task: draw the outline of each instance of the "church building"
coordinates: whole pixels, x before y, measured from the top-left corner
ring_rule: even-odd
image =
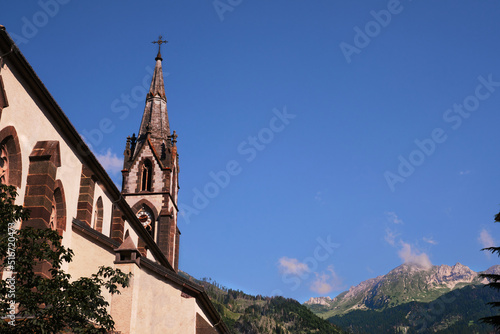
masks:
[[[177,225],[178,205],[179,164],[176,133],[170,129],[162,68],[162,57],[159,50],[155,60],[155,68],[138,133],[128,137],[125,143],[122,190],[118,189],[7,33],[4,27],[0,25],[0,182],[15,186],[19,195],[15,202],[31,210],[29,221],[22,222],[23,226],[54,229],[63,237],[62,244],[74,251],[73,261],[64,265],[63,269],[74,278],[87,277],[96,272],[100,266],[109,266],[133,274],[128,288],[121,289],[121,294],[104,294],[110,305],[108,311],[115,322],[116,333],[168,333],[191,334],[230,333],[203,288],[179,275],[179,254],[181,233]],[[50,277],[48,269],[41,266],[39,274]],[[160,38],[157,42],[160,47],[163,42]]]

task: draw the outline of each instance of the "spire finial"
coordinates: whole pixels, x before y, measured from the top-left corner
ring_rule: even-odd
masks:
[[[162,35],[159,35],[159,37],[157,41],[154,41],[151,43],[158,44],[159,47],[157,57],[156,56],[155,60],[163,60],[161,56],[160,49],[161,51],[161,44],[165,44],[169,42],[165,40],[162,40]]]
[[[174,146],[177,141],[177,139],[178,135],[177,135],[175,130],[174,130],[172,135],[171,138],[173,145],[174,143]]]

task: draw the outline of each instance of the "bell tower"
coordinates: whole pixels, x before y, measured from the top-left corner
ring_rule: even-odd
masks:
[[[155,59],[156,63],[150,88],[147,94],[144,111],[138,134],[127,138],[124,154],[122,194],[146,229],[154,239],[174,270],[178,270],[180,232],[177,226],[178,208],[177,204],[178,186],[178,174],[179,170],[177,148],[176,144],[177,138],[175,131],[171,134],[170,130],[162,69],[161,44],[166,43],[160,35],[158,41],[152,42],[158,44],[158,53]],[[139,242],[138,248],[144,256],[147,251]]]

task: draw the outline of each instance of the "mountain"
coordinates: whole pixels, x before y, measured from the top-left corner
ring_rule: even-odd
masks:
[[[443,295],[434,301],[426,303],[413,301],[381,310],[356,310],[343,315],[339,315],[328,318],[330,322],[343,328],[354,334],[405,333],[405,334],[424,333],[454,334],[465,333],[485,334],[494,333],[493,326],[481,323],[477,320],[497,313],[486,303],[493,299],[500,300],[500,295],[493,296],[493,290],[482,285],[469,285],[465,287],[456,289]]]
[[[414,333],[418,332],[461,333],[489,333],[492,327],[476,322],[480,318],[491,315],[494,311],[485,303],[500,299],[497,291],[485,287],[486,280],[479,277],[480,274],[457,262],[454,266],[443,265],[425,268],[412,264],[404,264],[381,276],[364,281],[333,298],[327,297],[312,298],[304,304],[316,314],[354,333]],[[500,266],[496,265],[483,272],[500,274]]]
[[[208,278],[198,280],[183,272],[179,271],[182,276],[204,287],[205,290],[217,310],[232,333],[249,334],[264,334],[268,333],[279,334],[303,334],[309,333],[334,334],[346,334],[339,327],[317,316],[306,307],[295,300],[281,297],[273,297],[255,296],[249,295],[241,291],[229,289]]]
[[[424,268],[415,264],[404,264],[394,269],[387,274],[364,281],[332,299],[326,297],[312,298],[305,303],[314,313],[326,318],[336,315],[341,315],[354,310],[379,310],[414,301],[419,302],[430,302],[450,291],[470,285],[486,284],[487,280],[478,278],[478,274],[462,264],[458,263],[453,266],[443,265]],[[490,273],[500,273],[500,265],[489,268],[486,272]]]

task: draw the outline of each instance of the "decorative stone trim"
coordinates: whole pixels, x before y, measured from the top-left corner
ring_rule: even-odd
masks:
[[[35,145],[30,155],[30,161],[49,161],[53,163],[57,167],[61,166],[59,143],[58,141],[38,141]]]
[[[7,126],[0,131],[0,147],[5,146],[7,150],[8,155],[9,169],[9,177],[8,184],[20,188],[22,179],[22,164],[21,151],[18,136],[16,131],[13,126]]]
[[[124,233],[124,218],[122,213],[120,209],[115,205],[113,205],[111,231],[111,239],[120,244],[123,242],[124,238],[123,239]]]
[[[24,199],[24,207],[31,211],[30,218],[22,223],[22,227],[29,227],[45,229],[50,227],[50,223],[53,207],[56,184],[55,178],[57,169],[60,165],[60,153],[58,141],[38,141],[34,147],[29,157],[30,163],[28,173],[25,198]],[[34,266],[34,272],[43,277],[49,278],[51,265],[46,261],[41,261]],[[62,196],[62,192],[58,191],[59,202],[64,203]]]
[[[93,177],[93,173],[87,166],[83,165],[81,175],[80,189],[77,210],[77,219],[86,223],[91,226],[94,193],[95,187],[95,181]]]
[[[132,206],[132,211],[136,213],[144,206],[146,206],[151,209],[155,217],[155,219],[156,221],[159,215],[158,212],[155,207],[151,202],[146,199],[142,199],[136,203]]]
[[[37,142],[29,158],[30,162],[28,173],[25,199],[24,200],[24,207],[29,209],[31,213],[30,219],[24,222],[22,226],[29,226],[37,228],[48,228],[50,224],[55,186],[55,179],[58,163],[60,166],[59,147],[59,142],[55,141],[46,141],[42,142]]]
[[[141,209],[141,208],[145,207],[151,211],[153,215],[152,223],[152,236],[155,241],[158,235],[158,213],[155,207],[151,202],[146,199],[142,199],[136,203],[132,207],[132,211],[137,214]],[[137,247],[142,256],[147,256],[146,242],[139,237],[138,245]]]

